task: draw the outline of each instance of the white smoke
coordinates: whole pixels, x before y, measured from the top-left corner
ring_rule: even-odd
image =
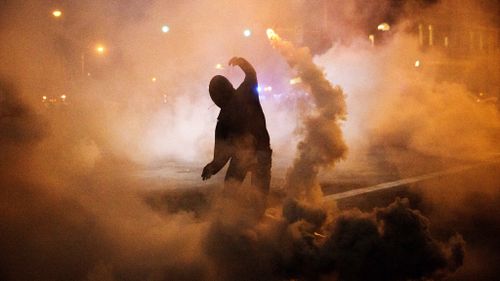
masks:
[[[340,160],[344,158],[347,151],[347,147],[342,136],[341,121],[345,119],[347,114],[343,91],[339,86],[334,86],[326,79],[325,72],[313,62],[313,58],[308,48],[295,48],[291,42],[283,40],[271,30],[267,31],[272,44],[281,54],[291,67],[295,69],[303,82],[306,90],[310,93],[314,103],[314,108],[309,116],[305,117],[303,128],[303,138],[297,146],[297,157],[288,172],[285,187],[292,197],[316,201],[321,200],[322,194],[318,179],[319,169],[330,167]]]

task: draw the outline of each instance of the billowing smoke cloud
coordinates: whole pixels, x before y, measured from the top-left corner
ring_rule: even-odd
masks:
[[[498,88],[500,84],[498,68],[489,62],[499,60],[498,52],[490,48],[498,42],[494,39],[484,43],[483,50],[478,42],[457,42],[459,37],[449,37],[454,43],[454,50],[445,46],[444,37],[449,34],[437,24],[435,32],[443,32],[440,37],[435,37],[435,47],[429,48],[420,45],[418,35],[405,32],[415,30],[403,24],[390,27],[392,34],[384,44],[373,47],[363,38],[354,41],[348,46],[336,46],[316,60],[317,64],[324,66],[331,82],[342,85],[347,95],[349,117],[345,124],[345,135],[350,151],[345,168],[382,173],[393,173],[402,178],[456,166],[465,163],[475,163],[492,159],[498,155],[498,135],[500,124],[498,109]],[[450,176],[445,179],[418,184],[411,192],[422,198],[421,208],[433,223],[440,226],[440,231],[447,233],[452,228],[460,232],[467,242],[467,257],[463,268],[454,276],[453,280],[466,280],[472,278],[480,280],[489,280],[498,276],[498,271],[487,264],[500,260],[498,255],[492,255],[492,249],[498,249],[498,243],[484,237],[483,233],[499,233],[496,229],[500,215],[492,209],[498,204],[498,164],[491,164],[463,174]],[[490,9],[499,9],[496,1],[443,1],[421,14],[420,23],[433,24],[435,20],[468,37],[473,32],[479,41],[480,36],[477,30],[487,26],[498,28],[498,13],[489,13]],[[457,64],[454,55],[462,50],[464,57],[464,64]],[[374,163],[370,163],[365,158],[356,156],[374,155]],[[483,102],[483,96],[490,97],[490,102]],[[473,226],[479,220],[482,226]]]
[[[331,0],[329,1],[297,1],[293,3],[298,7],[291,10],[292,16],[295,20],[295,24],[300,35],[298,42],[304,46],[308,46],[313,54],[322,54],[329,50],[332,46],[339,45],[350,45],[360,38],[366,38],[377,31],[377,26],[382,23],[387,23],[391,26],[410,19],[414,19],[422,15],[428,8],[433,7],[439,0],[384,0],[373,2],[358,0],[345,2],[341,0]],[[310,13],[316,15],[315,17],[309,17]]]
[[[261,222],[255,225],[241,224],[232,224],[227,221],[219,221],[211,226],[206,241],[206,253],[216,262],[219,280],[347,280],[416,280],[426,278],[442,279],[462,265],[464,256],[464,241],[459,235],[455,235],[445,244],[434,239],[429,232],[429,221],[417,211],[410,209],[407,200],[398,200],[386,208],[375,209],[372,213],[350,212],[332,216],[324,210],[290,200],[283,208],[283,217]]]
[[[292,197],[303,198],[309,200],[319,200],[322,195],[317,177],[320,168],[329,167],[345,157],[347,147],[343,138],[340,123],[346,116],[346,106],[342,89],[338,86],[334,86],[327,80],[323,71],[313,62],[313,58],[308,49],[304,48],[297,49],[292,43],[282,39],[271,30],[267,32],[272,44],[282,55],[291,67],[295,69],[312,97],[315,108],[311,115],[305,118],[303,131],[304,137],[297,146],[297,157],[288,172],[285,187]]]
[[[349,47],[337,47],[317,59],[318,64],[325,66],[330,80],[343,86],[348,94],[346,99],[350,111],[345,126],[345,135],[351,149],[350,160],[356,159],[355,155],[366,153],[365,149],[385,160],[403,176],[419,174],[431,167],[430,158],[434,159],[435,168],[443,168],[468,161],[476,161],[490,158],[497,153],[496,136],[500,127],[498,110],[494,103],[481,102],[481,95],[487,95],[493,99],[497,96],[496,87],[500,81],[494,78],[477,83],[479,76],[496,77],[498,72],[485,60],[473,53],[466,66],[455,66],[446,49],[438,49],[422,53],[417,38],[399,31],[383,48],[373,48],[365,41]],[[498,57],[493,53],[489,53],[490,58]],[[417,61],[422,65],[415,67]]]
[[[215,204],[223,214],[208,212],[199,218],[188,212],[161,214],[144,203],[141,195],[146,186],[132,175],[142,168],[136,164],[164,158],[196,162],[209,155],[217,108],[211,106],[206,87],[215,65],[234,55],[246,56],[257,68],[261,85],[289,77],[285,63],[273,56],[266,41],[253,36],[242,42],[240,26],[247,26],[269,6],[254,5],[255,1],[229,3],[209,0],[188,3],[120,1],[79,1],[73,12],[63,9],[64,21],[55,21],[50,16],[52,6],[43,1],[0,1],[1,74],[8,74],[14,86],[2,86],[0,101],[0,176],[0,237],[0,280],[222,280],[281,280],[286,278],[336,280],[366,280],[365,271],[380,279],[442,278],[462,264],[463,241],[452,233],[457,227],[468,242],[478,223],[491,229],[498,224],[498,206],[498,181],[477,176],[464,183],[458,180],[431,187],[423,195],[433,211],[430,222],[402,201],[370,213],[338,213],[308,206],[304,202],[290,201],[269,221],[257,219],[253,213],[254,201]],[[427,51],[428,60],[422,59],[413,37],[399,36],[381,48],[371,48],[365,36],[357,37],[346,23],[342,30],[351,38],[350,45],[337,46],[324,56],[316,58],[331,77],[330,81],[346,89],[349,117],[344,126],[350,150],[357,150],[360,139],[382,148],[384,158],[403,175],[430,165],[428,161],[404,161],[422,153],[435,157],[456,157],[470,161],[487,156],[496,146],[487,137],[489,128],[496,128],[498,114],[490,107],[467,98],[473,92],[459,82],[437,84],[434,76],[424,80],[413,66],[415,59],[421,59],[424,71],[436,54]],[[267,100],[263,102],[277,160],[282,156],[276,146],[289,147],[297,118],[291,106],[295,101],[272,104],[273,94],[263,93]],[[488,266],[489,271],[483,280],[492,280],[496,273],[495,255],[489,246],[498,244],[496,237],[479,237],[468,249],[463,280],[476,278]],[[107,60],[91,56],[96,39],[109,39]],[[87,46],[89,78],[81,79],[80,44]],[[44,106],[40,96],[57,97],[68,94],[66,105]],[[454,237],[447,243],[439,243],[428,231],[443,221],[441,237]],[[170,23],[173,33],[158,35],[160,25]],[[240,77],[229,69],[215,70],[237,81]],[[264,16],[286,15],[289,9],[277,9]],[[265,64],[277,65],[271,76]],[[414,251],[400,251],[416,245],[422,246]],[[476,77],[496,77],[490,72]],[[161,187],[173,187],[172,183],[164,182]],[[183,32],[175,33],[178,26],[184,26]],[[449,91],[458,95],[438,96]],[[434,192],[445,186],[444,192]],[[443,138],[454,141],[439,142]]]
[[[44,127],[44,122],[37,118],[30,107],[25,104],[20,98],[19,94],[13,85],[5,82],[3,78],[0,82],[0,133],[0,143],[4,146],[9,145],[14,146],[20,144],[28,144],[35,143],[44,137],[46,133],[46,129]],[[2,155],[6,155],[8,150],[2,151]]]
[[[173,215],[166,219],[153,212],[141,199],[133,182],[125,176],[127,169],[122,162],[117,170],[113,166],[117,163],[110,159],[92,159],[92,165],[81,165],[88,162],[90,148],[66,141],[75,141],[48,124],[49,120],[35,113],[32,108],[19,99],[15,86],[2,81],[0,85],[0,128],[1,134],[0,149],[2,161],[0,168],[1,185],[0,194],[0,220],[2,224],[0,248],[2,255],[0,259],[0,280],[163,280],[169,276],[168,280],[199,280],[203,261],[198,253],[188,249],[197,245],[203,225],[196,222],[190,214]],[[184,239],[179,239],[176,233],[182,229]],[[178,270],[184,267],[192,268],[188,273]],[[79,148],[72,152],[73,145]]]
[[[463,241],[457,236],[443,244],[437,242],[428,232],[429,222],[416,211],[409,209],[407,201],[399,200],[387,208],[378,209],[369,214],[355,213],[335,214],[327,210],[296,201],[290,201],[283,206],[283,213],[263,219],[255,212],[255,198],[248,192],[237,193],[242,198],[221,198],[214,209],[200,219],[195,219],[191,213],[160,214],[150,209],[137,194],[133,183],[122,174],[129,171],[129,167],[117,167],[111,159],[98,160],[95,168],[78,165],[72,168],[83,170],[66,177],[61,177],[62,167],[44,167],[41,163],[47,162],[41,151],[51,146],[43,143],[52,139],[50,132],[28,106],[16,100],[12,88],[2,87],[2,111],[2,121],[13,117],[20,122],[8,122],[12,127],[5,132],[22,132],[1,143],[2,152],[17,147],[12,158],[6,159],[10,165],[1,165],[2,187],[0,194],[2,230],[0,276],[2,280],[241,280],[279,280],[288,279],[311,280],[365,280],[368,273],[377,280],[399,280],[435,276],[446,276],[447,271],[453,271],[461,264],[463,256]],[[67,151],[50,150],[53,162]],[[73,155],[72,161],[78,160],[78,155]],[[415,250],[406,251],[410,247]]]

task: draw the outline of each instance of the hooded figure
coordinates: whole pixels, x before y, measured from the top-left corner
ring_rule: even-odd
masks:
[[[232,66],[238,66],[245,72],[245,79],[236,90],[225,76],[218,75],[213,77],[210,82],[209,89],[210,95],[215,104],[221,108],[215,132],[214,159],[204,167],[202,174],[203,181],[220,171],[229,160],[230,162],[225,178],[225,182],[233,181],[238,183],[242,183],[247,173],[251,172],[251,184],[265,194],[269,193],[271,173],[271,157],[270,140],[266,125],[265,117],[260,103],[257,89],[258,85],[256,73],[252,65],[244,59],[239,57],[233,57],[228,64]]]

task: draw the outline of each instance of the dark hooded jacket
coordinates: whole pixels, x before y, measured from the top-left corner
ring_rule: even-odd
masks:
[[[216,171],[220,170],[231,157],[236,157],[250,165],[254,159],[257,152],[262,151],[266,152],[270,150],[270,140],[266,125],[265,117],[260,103],[257,89],[258,85],[256,73],[252,65],[242,58],[238,58],[237,64],[241,67],[245,74],[245,79],[225,104],[221,108],[216,128],[215,135],[214,164],[216,164]]]

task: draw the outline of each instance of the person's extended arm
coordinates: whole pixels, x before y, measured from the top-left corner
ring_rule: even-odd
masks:
[[[202,179],[205,180],[209,179],[211,176],[219,172],[224,166],[230,158],[231,155],[229,142],[227,142],[227,138],[225,130],[223,126],[219,121],[216,127],[215,137],[214,156],[213,160],[208,164],[204,168],[202,174]]]
[[[231,66],[235,66],[236,65],[240,67],[243,71],[245,74],[245,78],[243,82],[243,83],[247,83],[252,87],[257,87],[257,77],[256,72],[254,68],[248,61],[243,58],[239,57],[233,57],[229,62],[230,67]]]

